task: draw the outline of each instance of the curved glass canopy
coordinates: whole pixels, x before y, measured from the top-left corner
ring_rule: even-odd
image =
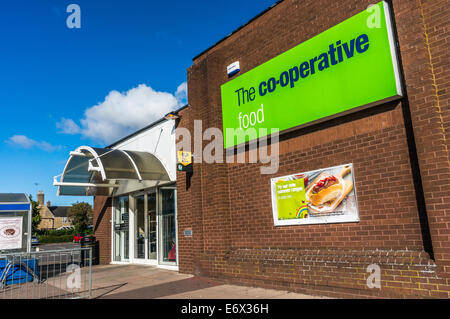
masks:
[[[82,146],[70,153],[70,157],[61,176],[60,182],[58,182],[55,176],[54,185],[58,187],[58,195],[86,196],[87,195],[100,195],[111,196],[115,188],[119,187],[120,180],[157,181],[170,181],[168,173],[161,161],[154,155],[147,152],[127,151],[115,149],[99,148],[94,148],[86,146]]]

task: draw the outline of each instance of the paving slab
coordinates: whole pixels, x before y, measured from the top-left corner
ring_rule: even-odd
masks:
[[[104,265],[100,266],[94,266],[92,270],[92,298],[107,299],[316,299],[321,297],[289,292],[280,290],[259,288],[225,284],[217,280],[185,274],[181,274],[175,271],[144,265]]]

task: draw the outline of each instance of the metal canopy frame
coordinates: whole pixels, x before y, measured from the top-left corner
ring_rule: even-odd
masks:
[[[171,181],[164,164],[152,153],[103,148],[95,148],[87,146],[82,146],[70,153],[70,157],[58,182],[58,176],[55,176],[53,185],[58,187],[57,195],[89,196],[90,195],[103,195],[110,196],[115,188],[119,188],[121,180],[154,181]]]

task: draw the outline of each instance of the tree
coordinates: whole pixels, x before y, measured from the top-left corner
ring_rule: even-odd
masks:
[[[73,204],[69,210],[67,215],[69,219],[74,226],[76,231],[80,233],[84,233],[88,230],[88,226],[90,225],[92,220],[93,212],[91,205],[85,202],[80,202],[82,203],[76,202],[78,203]]]
[[[37,232],[39,224],[41,223],[41,219],[40,210],[39,203],[35,201],[32,199],[32,195],[30,193],[29,197],[32,207],[32,232],[33,234]]]

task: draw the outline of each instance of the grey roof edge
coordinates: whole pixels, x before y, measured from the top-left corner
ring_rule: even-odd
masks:
[[[201,56],[213,48],[233,35],[258,18],[285,0],[279,0],[273,4],[269,7],[255,16],[239,27],[226,36],[221,39],[200,53],[195,56],[192,60],[194,61]]]
[[[105,147],[108,148],[112,148],[117,145],[151,128],[163,122],[164,121],[168,121],[163,117],[153,122],[145,127],[142,128],[127,136],[126,136],[115,142],[114,142],[108,146]],[[185,109],[190,106],[187,104],[169,113],[178,114],[179,110],[180,111]]]
[[[11,203],[16,204],[26,204],[31,203],[30,199],[29,198],[29,194],[25,193],[0,193],[0,198],[1,196],[0,203],[3,204],[7,204]],[[20,201],[16,198],[13,199],[15,200],[9,201],[4,201],[5,196],[6,197],[21,196],[23,195],[25,197],[26,201]]]
[[[48,208],[55,217],[67,217],[68,210],[73,206],[50,206]]]

